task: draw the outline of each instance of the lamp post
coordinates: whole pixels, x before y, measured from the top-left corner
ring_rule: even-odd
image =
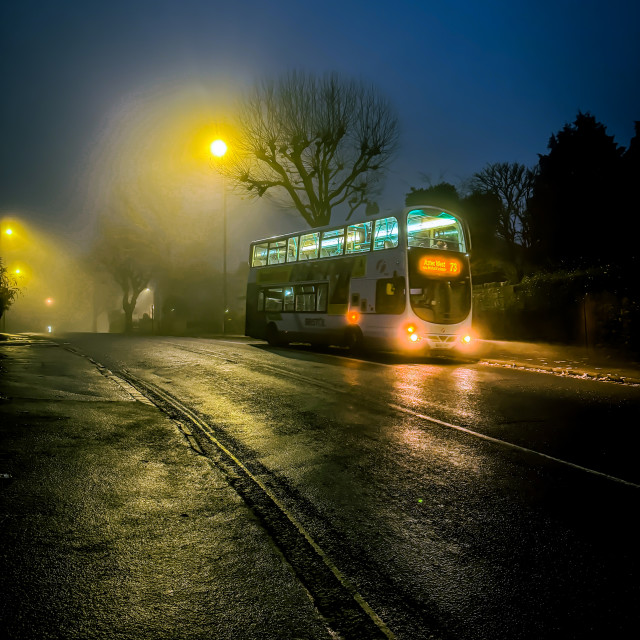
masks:
[[[227,296],[227,222],[226,199],[226,184],[223,173],[222,177],[223,179],[222,191],[223,203],[223,305],[222,330],[223,336],[226,332]],[[222,160],[227,151],[227,145],[223,140],[217,139],[212,142],[210,146],[211,153],[216,157]]]

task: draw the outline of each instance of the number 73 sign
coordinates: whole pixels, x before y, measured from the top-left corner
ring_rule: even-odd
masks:
[[[460,274],[462,269],[462,265],[459,259],[451,257],[444,257],[429,255],[421,258],[419,264],[420,271],[426,274],[432,275],[451,276],[456,276]]]

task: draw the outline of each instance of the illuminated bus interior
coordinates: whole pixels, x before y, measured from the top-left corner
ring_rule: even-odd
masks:
[[[254,244],[251,251],[251,267],[258,267],[349,255],[398,247],[398,222],[396,217],[388,217],[375,221],[375,227],[372,221],[351,224],[321,232],[311,232],[295,236],[276,238]]]
[[[275,312],[327,312],[328,287],[327,283],[305,284],[283,287],[267,287],[259,291],[257,307],[258,311]]]
[[[421,209],[414,209],[407,214],[407,229],[408,247],[414,247],[446,249],[463,253],[467,251],[464,240],[465,236],[460,222],[450,214],[443,212],[436,215]]]

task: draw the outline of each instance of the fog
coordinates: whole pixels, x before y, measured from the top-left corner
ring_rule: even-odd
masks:
[[[77,224],[57,237],[43,232],[17,214],[3,219],[3,228],[10,224],[16,232],[6,239],[0,251],[10,272],[20,269],[17,279],[22,292],[5,318],[5,330],[47,332],[121,330],[122,292],[109,270],[103,268],[94,251],[102,236],[116,228],[138,244],[137,254],[152,252],[155,261],[146,290],[140,294],[133,320],[145,319],[144,329],[158,331],[163,314],[172,313],[172,323],[163,329],[178,332],[187,331],[190,322],[194,330],[211,331],[221,322],[221,301],[223,258],[223,216],[227,217],[227,280],[235,330],[240,330],[249,241],[306,227],[297,214],[276,209],[269,202],[242,199],[218,173],[208,150],[236,97],[238,90],[228,86],[213,93],[200,83],[164,85],[127,97],[107,119],[77,184]],[[112,258],[130,249],[125,241],[112,246]]]

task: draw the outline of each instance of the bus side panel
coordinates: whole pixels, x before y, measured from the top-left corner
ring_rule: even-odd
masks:
[[[247,286],[245,325],[245,335],[255,338],[266,339],[266,313],[262,310],[258,310],[258,298],[261,288],[258,284],[250,283]]]

